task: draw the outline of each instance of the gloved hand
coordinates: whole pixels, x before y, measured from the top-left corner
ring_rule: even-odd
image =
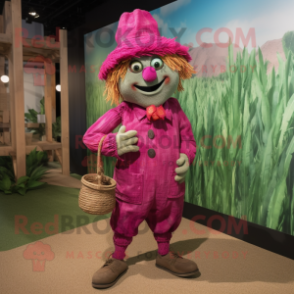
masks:
[[[177,174],[174,179],[178,182],[180,183],[184,182],[186,174],[187,174],[189,167],[189,160],[187,155],[183,153],[180,153],[180,157],[176,162],[179,167],[175,169],[176,174]]]
[[[125,126],[121,126],[116,136],[117,152],[119,156],[123,155],[125,153],[131,152],[135,152],[139,151],[139,147],[135,145],[132,144],[134,144],[139,140],[137,139],[139,138],[135,137],[138,131],[132,130],[125,132],[126,128]]]

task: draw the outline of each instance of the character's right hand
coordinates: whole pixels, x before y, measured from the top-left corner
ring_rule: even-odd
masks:
[[[117,150],[118,155],[120,156],[125,153],[131,152],[135,152],[139,151],[139,147],[135,145],[132,144],[135,144],[138,140],[137,136],[136,138],[137,131],[133,130],[132,130],[125,132],[126,128],[125,126],[121,126],[116,136]]]

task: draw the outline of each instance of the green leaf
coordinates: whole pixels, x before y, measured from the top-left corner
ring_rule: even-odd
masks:
[[[36,181],[42,178],[46,172],[48,170],[45,168],[46,167],[40,166],[35,169],[34,170],[32,173],[30,177],[30,180]]]
[[[37,158],[38,162],[42,162],[43,158],[45,157],[43,152],[38,152],[37,154]]]
[[[10,189],[11,185],[11,181],[9,177],[7,176],[9,175],[4,174],[1,182],[0,185],[1,186],[0,189],[5,191]]]
[[[40,101],[40,114],[45,114],[45,113],[44,98],[44,96]]]
[[[37,111],[33,109],[31,109],[27,110],[29,111],[30,115],[35,116],[37,116],[38,112]]]
[[[45,184],[45,182],[35,181],[29,181],[27,187],[27,189],[31,189],[41,186]]]
[[[0,166],[0,174],[4,174],[8,172],[6,171],[8,171],[6,167],[2,166]]]
[[[24,183],[30,178],[27,176],[23,176],[18,179],[16,184],[19,185]]]
[[[26,121],[30,122],[34,122],[32,121],[34,120],[31,114],[27,113],[25,113],[25,115]]]
[[[37,123],[37,113],[38,115],[37,111],[36,111],[33,109],[28,109],[28,113],[25,113],[25,117],[30,121],[34,123]]]
[[[4,174],[8,175],[11,181],[14,181],[15,177],[14,176],[14,172],[13,168],[12,161],[11,157],[7,156],[0,156],[0,176]]]
[[[282,125],[281,123],[279,142],[279,148],[282,148],[283,144],[284,136],[286,131],[288,127],[294,112],[294,93],[288,102],[287,105],[283,114]]]
[[[284,49],[285,56],[287,56],[289,52],[289,51],[293,53],[294,53],[294,31],[289,31],[285,33],[282,39],[283,51]]]
[[[22,195],[25,195],[26,191],[26,188],[21,188],[17,190],[18,193]]]

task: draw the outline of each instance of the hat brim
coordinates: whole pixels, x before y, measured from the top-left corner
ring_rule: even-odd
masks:
[[[175,41],[175,38],[169,39],[163,36],[157,37],[143,36],[140,38],[135,38],[127,40],[123,42],[119,45],[108,55],[106,59],[103,63],[100,69],[98,77],[102,80],[106,80],[108,73],[117,65],[122,61],[136,57],[139,58],[142,56],[150,56],[154,55],[163,56],[169,54],[177,54],[184,57],[189,63],[192,59],[189,53],[188,54],[189,47],[181,45],[181,44]]]

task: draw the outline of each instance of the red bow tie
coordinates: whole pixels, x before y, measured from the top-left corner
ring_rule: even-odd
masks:
[[[146,111],[147,117],[150,121],[152,116],[153,121],[154,120],[162,119],[162,121],[165,117],[165,111],[162,105],[161,105],[157,107],[154,105],[152,105],[148,107],[147,106]]]

